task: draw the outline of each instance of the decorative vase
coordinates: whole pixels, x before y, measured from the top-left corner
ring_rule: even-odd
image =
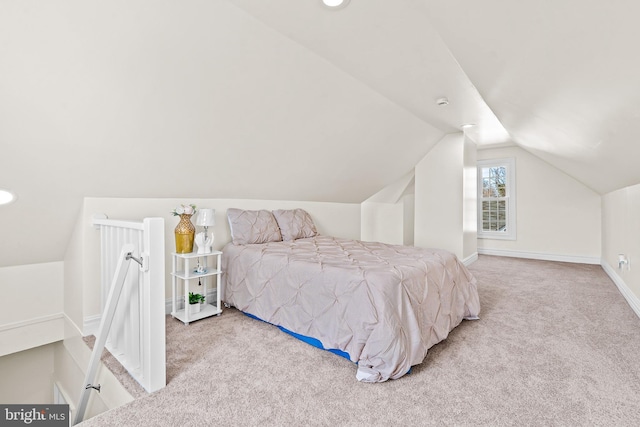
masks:
[[[181,254],[193,252],[193,247],[195,232],[195,227],[190,220],[191,214],[180,214],[180,220],[175,229],[176,254],[177,253]]]
[[[200,312],[201,310],[201,305],[200,303],[197,303],[193,304],[189,304],[189,316],[194,315]]]

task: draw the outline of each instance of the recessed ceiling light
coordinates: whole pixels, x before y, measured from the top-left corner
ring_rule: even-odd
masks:
[[[439,98],[436,100],[436,104],[439,106],[445,106],[449,104],[449,100],[445,97],[441,97],[443,98]]]
[[[335,9],[339,9],[343,8],[347,6],[350,0],[321,0],[323,5],[327,8],[335,10]]]
[[[0,189],[0,205],[10,204],[16,200],[16,195],[10,191],[2,189]]]
[[[466,129],[476,126],[476,124],[474,123],[464,123],[466,124],[462,124],[461,127],[462,129]]]

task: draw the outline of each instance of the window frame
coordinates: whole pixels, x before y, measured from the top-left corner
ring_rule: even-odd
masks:
[[[478,201],[477,206],[478,218],[477,237],[487,239],[510,240],[516,240],[517,235],[516,230],[516,181],[515,158],[503,158],[501,159],[489,159],[477,161],[477,183]],[[482,212],[483,200],[488,199],[483,197],[483,182],[482,169],[489,167],[503,167],[506,169],[505,198],[507,199],[506,208],[507,213],[506,218],[507,232],[493,231],[483,231],[483,219]]]

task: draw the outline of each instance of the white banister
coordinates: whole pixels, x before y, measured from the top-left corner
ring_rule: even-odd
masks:
[[[142,307],[142,319],[146,319],[142,325],[143,358],[142,369],[143,387],[149,392],[154,392],[166,386],[166,367],[165,292],[165,264],[164,219],[144,219],[145,228],[144,245],[145,250],[142,254],[142,270],[147,269],[142,278],[142,299],[144,303]]]
[[[96,347],[99,339],[104,339],[105,346],[130,374],[147,392],[154,392],[166,386],[165,319],[165,267],[164,244],[164,220],[160,218],[147,218],[142,221],[132,221],[112,220],[103,215],[96,215],[93,220],[93,225],[100,229],[101,247],[101,280],[102,310],[101,328],[108,310],[114,310],[104,337],[96,337]],[[120,297],[111,309],[110,305],[123,247],[129,248],[125,261],[133,265],[122,278]]]
[[[105,308],[103,312],[98,332],[84,381],[80,399],[77,408],[74,424],[77,424],[83,420],[89,397],[89,392],[92,388],[100,392],[100,387],[93,384],[97,370],[99,361],[103,351],[116,310],[119,300],[129,268],[128,260],[133,250],[133,245],[128,244],[123,246],[118,260],[109,295]]]

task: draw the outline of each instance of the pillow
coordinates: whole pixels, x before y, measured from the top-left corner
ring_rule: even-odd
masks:
[[[314,223],[310,215],[304,209],[295,209],[291,210],[275,210],[273,213],[281,232],[284,241],[290,241],[302,238],[314,237],[318,234]]]
[[[227,210],[227,215],[231,231],[232,242],[237,245],[252,244],[282,241],[282,236],[277,223],[272,213],[267,210],[260,210],[254,211],[231,208]]]

